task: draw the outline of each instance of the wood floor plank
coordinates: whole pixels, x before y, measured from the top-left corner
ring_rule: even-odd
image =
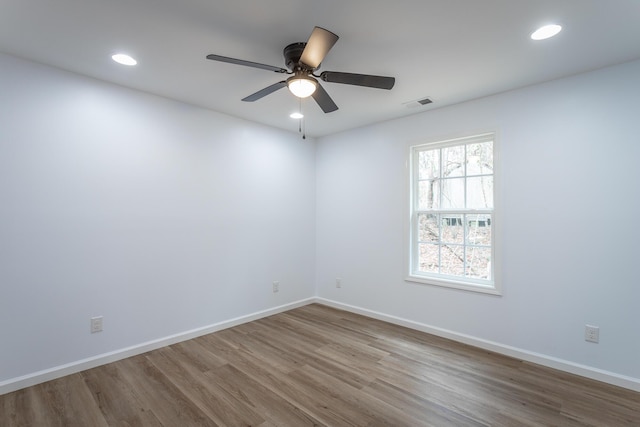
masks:
[[[301,311],[293,310],[286,313],[299,327],[313,332],[321,336],[330,343],[341,342],[359,342],[363,344],[368,343],[375,337],[363,329],[359,331],[350,331],[342,327],[335,325],[339,322],[339,318],[332,316],[334,314],[332,310],[326,311],[326,315],[331,316],[332,321],[323,320],[323,315],[324,311],[319,311],[312,308],[307,311]]]
[[[49,413],[55,414],[55,418],[51,416],[48,421],[51,422],[55,420],[55,424],[66,427],[73,426],[93,426],[100,427],[108,425],[102,413],[100,412],[96,402],[85,384],[81,374],[74,374],[62,378],[58,381],[54,382],[49,382],[42,384],[42,389],[46,396],[46,400],[51,407]]]
[[[274,316],[255,322],[256,328],[252,334],[260,336],[272,341],[278,346],[285,346],[289,349],[294,349],[298,351],[302,351],[308,354],[313,352],[322,346],[328,344],[327,340],[317,334],[304,334],[305,329],[297,328],[296,325],[288,322],[282,317],[276,317]]]
[[[124,380],[120,363],[113,363],[85,371],[81,373],[84,379],[84,383],[93,396],[108,425],[113,426],[141,427],[146,426],[161,426],[160,422],[151,409],[147,408],[138,398],[134,389]]]
[[[189,364],[194,359],[185,357],[183,353],[176,351],[172,346],[146,354],[147,359],[166,375],[169,380],[189,399],[213,421],[222,426],[246,426],[259,425],[266,420],[251,407],[240,402],[229,392],[214,381],[209,381],[205,374],[210,371],[224,365],[214,366],[209,369],[202,371],[197,364]]]
[[[223,337],[237,346],[237,348],[250,353],[261,360],[272,369],[282,373],[286,374],[298,368],[301,364],[300,360],[296,359],[295,355],[289,354],[272,345],[271,343],[258,339],[254,334],[234,335],[227,332]]]
[[[318,304],[312,304],[35,386],[0,396],[0,427],[151,426],[332,426],[464,426],[599,427],[640,426],[640,393],[554,370],[420,332]]]
[[[388,403],[414,418],[420,420],[420,424],[428,424],[440,426],[454,426],[458,427],[469,426],[479,427],[487,425],[479,420],[473,418],[473,414],[467,415],[452,408],[448,405],[442,405],[384,381],[378,380],[363,389],[365,393]]]
[[[313,405],[323,405],[318,399],[313,400],[316,394],[299,387],[288,375],[282,375],[279,370],[269,363],[265,359],[242,347],[237,347],[234,343],[227,340],[220,334],[212,334],[201,338],[217,351],[234,360],[233,366],[263,386],[264,388],[290,402],[295,402],[296,407],[299,407],[309,413],[318,414],[310,409],[308,405],[300,404],[300,399],[306,402],[313,401]],[[347,425],[342,417],[329,415],[321,418],[321,421],[330,426]]]
[[[340,426],[344,425],[355,426],[360,425],[356,422],[350,421],[349,416],[357,417],[357,413],[351,414],[351,409],[343,402],[335,400],[312,387],[305,381],[299,381],[294,374],[282,375],[279,370],[264,364],[265,360],[260,353],[243,347],[236,352],[233,366],[263,386],[264,388],[290,402],[307,413],[311,414],[324,425],[333,426]],[[218,342],[216,346],[224,346],[224,340],[219,338],[223,343]],[[209,340],[216,341],[216,338],[210,336]]]
[[[195,368],[201,372],[205,372],[216,367],[222,366],[230,362],[229,361],[209,349],[196,340],[190,340],[190,341],[172,345],[171,348],[175,353],[180,355],[185,364]]]
[[[135,391],[136,395],[146,408],[152,409],[154,413],[163,425],[167,426],[196,425],[205,427],[217,427],[217,423],[208,417],[191,401],[158,369],[149,361],[145,355],[140,355],[117,362],[122,369],[125,380]]]
[[[417,372],[413,372],[402,365],[390,364],[385,362],[385,368],[378,374],[378,381],[383,382],[420,397],[439,406],[446,407],[468,418],[487,423],[493,419],[499,412],[498,402],[490,402],[482,401],[482,398],[486,399],[486,394],[479,394],[477,399],[472,389],[459,388],[440,380],[432,381],[433,376],[427,377]]]
[[[222,385],[227,390],[246,402],[250,406],[255,408],[267,419],[276,425],[307,426],[325,426],[321,422],[299,406],[287,399],[283,398],[278,394],[274,392],[241,371],[230,365],[226,365],[206,374],[208,377]]]
[[[27,427],[41,425],[46,425],[49,409],[45,406],[43,397],[40,392],[41,388],[37,386],[33,386],[0,397],[2,402],[0,416],[0,425],[12,427]]]

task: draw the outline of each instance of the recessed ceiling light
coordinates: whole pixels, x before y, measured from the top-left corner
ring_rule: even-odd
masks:
[[[295,112],[290,114],[290,118],[295,119],[300,119],[304,117],[305,116],[301,113],[299,112]]]
[[[550,38],[556,35],[561,31],[562,27],[556,24],[549,24],[551,25],[546,25],[538,29],[531,34],[531,39],[536,40],[542,40]]]
[[[123,65],[133,66],[137,64],[136,60],[130,56],[125,54],[114,54],[113,56],[112,54],[112,59],[116,62]]]

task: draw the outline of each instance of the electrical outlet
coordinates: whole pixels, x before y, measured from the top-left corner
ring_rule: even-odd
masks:
[[[273,281],[272,286],[273,284],[273,293],[275,293],[279,292],[279,288],[280,282],[278,281]]]
[[[336,278],[336,288],[341,288],[342,286],[342,280],[344,279],[340,278]]]
[[[589,342],[598,343],[599,341],[599,326],[585,325],[585,340]]]
[[[103,330],[103,316],[97,316],[99,317],[94,317],[90,319],[90,329],[91,333],[95,333],[100,332]]]

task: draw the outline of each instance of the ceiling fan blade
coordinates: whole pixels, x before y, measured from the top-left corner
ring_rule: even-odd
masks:
[[[311,95],[320,107],[325,113],[329,113],[338,110],[338,107],[329,95],[322,86],[318,84],[314,93]]]
[[[288,70],[278,67],[249,61],[227,57],[213,54],[209,54],[205,58],[212,60],[229,63],[233,64],[246,66],[268,70],[281,73],[286,73]]]
[[[329,71],[321,72],[320,78],[325,82],[355,85],[390,90],[395,84],[395,77],[389,77],[370,75],[359,74]]]
[[[254,93],[242,99],[242,101],[249,102],[253,102],[262,98],[282,88],[288,86],[285,80],[280,82],[276,83]]]
[[[323,28],[316,26],[313,31],[308,40],[305,48],[300,58],[300,62],[313,69],[318,68],[323,59],[339,38],[337,35]]]

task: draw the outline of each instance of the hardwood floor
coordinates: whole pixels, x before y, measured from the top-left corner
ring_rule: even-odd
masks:
[[[297,426],[640,426],[640,394],[503,356],[376,320],[314,304],[11,393],[0,397],[0,426]]]

